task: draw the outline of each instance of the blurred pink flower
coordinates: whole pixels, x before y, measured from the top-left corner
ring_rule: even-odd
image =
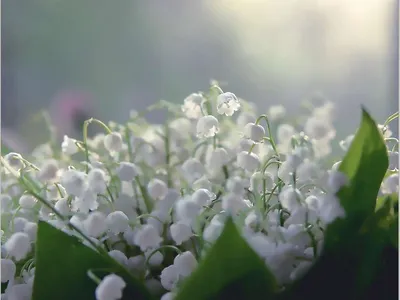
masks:
[[[73,90],[65,90],[67,91],[62,91],[56,95],[50,109],[51,118],[56,130],[58,138],[62,138],[65,134],[71,137],[82,138],[82,128],[84,121],[92,117],[93,117],[93,99],[91,94],[85,91]]]

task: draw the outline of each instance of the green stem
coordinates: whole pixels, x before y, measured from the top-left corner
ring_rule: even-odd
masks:
[[[88,128],[89,124],[94,123],[96,123],[103,127],[108,134],[112,133],[112,132],[108,126],[106,124],[99,120],[98,119],[90,118],[84,122],[83,129],[83,142],[85,149],[85,155],[87,163],[86,166],[86,173],[90,172],[89,171],[89,152],[87,143],[88,135]]]
[[[140,180],[138,176],[136,176],[135,179],[136,181],[143,198],[146,208],[146,209],[149,214],[152,210],[152,202],[145,187],[141,185]]]
[[[255,125],[258,125],[262,119],[265,119],[267,125],[267,129],[269,137],[269,139],[270,143],[273,148],[273,149],[278,157],[279,157],[279,154],[277,150],[276,144],[273,138],[271,129],[269,121],[267,116],[265,115],[261,115],[256,121]]]
[[[163,249],[170,249],[175,251],[179,254],[182,254],[182,251],[178,248],[174,246],[170,245],[164,245],[152,251],[145,261],[145,265],[148,266],[149,262],[149,261],[153,255]]]

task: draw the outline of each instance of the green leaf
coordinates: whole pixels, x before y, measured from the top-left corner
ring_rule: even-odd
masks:
[[[181,300],[230,299],[271,299],[276,291],[277,286],[274,276],[269,272],[261,258],[255,253],[241,236],[236,227],[236,226],[230,217],[226,222],[224,229],[219,238],[210,250],[195,272],[184,282],[180,291],[175,299]]]
[[[328,226],[325,232],[325,242],[323,252],[321,256],[307,274],[295,283],[282,295],[282,299],[363,299],[365,290],[372,282],[379,266],[384,248],[388,245],[388,230],[385,225],[392,210],[392,199],[383,199],[377,205],[377,197],[380,186],[388,167],[388,161],[387,150],[381,134],[377,126],[367,112],[363,110],[361,124],[345,157],[340,165],[339,170],[348,176],[349,184],[337,193],[346,212],[346,218],[337,220]]]
[[[84,300],[95,299],[95,291],[96,285],[87,275],[88,270],[92,270],[97,274],[96,270],[102,270],[103,275],[111,273],[117,274],[123,278],[127,284],[124,290],[123,299],[152,299],[149,293],[141,283],[131,276],[125,268],[120,265],[107,255],[103,255],[84,245],[75,237],[67,234],[59,230],[45,222],[39,220],[36,248],[36,253],[35,276],[33,288],[33,300],[43,300],[47,299],[68,300],[72,299],[77,300]]]
[[[363,108],[362,113],[362,119],[361,124],[355,136],[347,153],[339,167],[339,171],[343,172],[350,179],[350,184],[339,191],[338,195],[345,210],[348,218],[351,218],[355,225],[360,225],[368,215],[372,214],[375,209],[376,204],[376,200],[381,183],[388,167],[388,158],[386,146],[384,142],[383,137],[374,121],[367,112]]]

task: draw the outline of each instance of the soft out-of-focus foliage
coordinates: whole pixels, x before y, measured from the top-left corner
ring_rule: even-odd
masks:
[[[3,126],[19,127],[27,140],[38,138],[32,131],[40,125],[30,119],[29,114],[49,105],[61,89],[81,89],[89,91],[99,105],[91,112],[93,116],[120,121],[128,119],[127,109],[140,109],[162,98],[176,103],[200,85],[205,86],[211,78],[230,83],[238,94],[262,107],[277,103],[284,103],[291,112],[297,112],[300,101],[318,91],[337,104],[339,120],[336,125],[340,136],[357,125],[355,118],[360,103],[364,103],[377,119],[382,119],[397,107],[397,27],[398,11],[395,0],[347,1],[326,0],[286,1],[225,0],[183,1],[173,0],[157,1],[122,0],[117,2],[88,0],[53,1],[3,0],[2,5],[2,75],[5,85],[2,90]],[[161,117],[156,114],[153,119]]]

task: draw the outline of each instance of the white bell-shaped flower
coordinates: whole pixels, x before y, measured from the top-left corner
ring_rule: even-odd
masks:
[[[59,168],[58,166],[58,162],[54,159],[47,159],[42,165],[37,175],[38,179],[45,182],[46,181],[51,181],[56,179],[57,177],[57,173]]]
[[[173,289],[176,285],[179,279],[179,275],[178,268],[174,265],[170,265],[162,270],[160,277],[161,283],[164,288],[165,289],[169,291]]]
[[[249,123],[245,125],[244,130],[244,137],[251,140],[255,142],[261,142],[263,139],[265,135],[265,130],[261,125],[257,125],[253,123]]]
[[[16,266],[14,262],[12,260],[8,259],[3,259],[2,257],[1,262],[1,282],[3,283],[14,280],[14,278],[16,271]]]
[[[118,176],[121,181],[127,181],[125,182],[131,181],[139,174],[137,166],[135,164],[128,162],[120,162],[120,163],[116,171]]]
[[[218,114],[224,114],[227,116],[231,116],[233,115],[235,111],[239,110],[240,106],[240,101],[236,96],[236,95],[230,92],[226,92],[221,94],[217,97],[217,110]]]
[[[189,159],[185,161],[182,165],[182,170],[188,182],[192,183],[196,180],[200,178],[205,174],[205,170],[204,166],[198,159],[194,158],[189,158]]]
[[[31,284],[23,283],[19,283],[21,284],[16,284],[9,287],[11,288],[7,289],[6,298],[8,300],[10,300],[31,299],[32,297],[32,286]]]
[[[191,226],[190,226],[184,222],[178,221],[180,222],[174,223],[170,226],[170,230],[171,236],[174,241],[178,246],[182,244],[184,242],[190,239],[191,236],[193,235]]]
[[[142,251],[144,251],[150,248],[154,248],[158,247],[163,240],[164,239],[160,236],[158,231],[154,226],[150,225],[144,225],[136,234],[134,238],[134,243],[138,246],[139,246]]]
[[[114,274],[110,274],[110,275],[105,276],[95,290],[96,300],[116,300],[121,299],[123,294],[123,290],[126,286],[126,284],[122,278]]]
[[[104,147],[110,152],[120,152],[123,148],[123,142],[121,134],[117,132],[113,132],[108,134],[104,137]]]
[[[31,248],[31,244],[29,236],[25,233],[21,232],[16,232],[8,239],[4,245],[6,252],[10,257],[14,257],[16,261],[19,261],[26,257],[26,255],[30,252]]]
[[[219,169],[224,165],[228,163],[229,159],[229,157],[227,151],[223,148],[215,148],[217,149],[213,149],[210,153],[207,160],[207,166],[210,168],[215,169]]]
[[[111,256],[111,257],[122,265],[124,266],[128,266],[128,259],[125,254],[121,251],[117,250],[112,250],[107,253]]]
[[[78,147],[76,144],[77,141],[74,139],[70,138],[66,135],[64,135],[63,141],[61,145],[62,152],[67,155],[72,155],[78,152]]]
[[[107,227],[112,233],[117,234],[121,233],[128,229],[129,225],[129,219],[125,213],[121,211],[114,211],[109,214],[106,218]]]
[[[59,213],[60,213],[65,216],[65,215],[69,214],[71,210],[70,209],[68,202],[68,198],[61,198],[63,199],[59,199],[55,204],[55,207]]]
[[[289,187],[284,188],[280,194],[279,195],[279,200],[282,206],[286,209],[290,211],[290,212],[293,211],[301,206],[301,200],[303,196],[302,195],[300,191],[296,189],[291,186],[287,186]]]
[[[203,188],[196,190],[192,195],[192,200],[196,202],[198,204],[202,206],[205,206],[210,204],[212,200],[216,199],[216,195],[208,190],[209,189],[204,189]]]
[[[89,188],[94,192],[98,194],[101,194],[105,192],[107,188],[106,175],[104,171],[100,169],[96,168],[89,170],[89,172],[87,178]]]
[[[148,262],[150,266],[155,266],[153,267],[159,266],[161,265],[164,259],[164,258],[163,254],[159,251],[158,251],[154,253],[152,252],[156,249],[150,249],[146,251],[145,254],[146,259],[148,259]],[[150,256],[151,254],[151,258]]]
[[[197,261],[193,254],[189,251],[186,251],[182,253],[177,255],[174,260],[174,265],[177,267],[179,275],[186,277],[190,275],[198,265]]]
[[[85,188],[86,182],[86,174],[82,172],[75,170],[70,169],[62,173],[61,179],[61,183],[64,187],[66,191],[69,195],[78,196],[80,196],[83,192]]]
[[[171,292],[167,292],[169,293],[165,293],[160,299],[161,300],[173,300],[175,296],[175,294]]]
[[[153,178],[153,179],[149,181],[147,188],[150,196],[154,199],[159,199],[163,198],[167,194],[168,190],[167,184],[163,181],[159,179],[155,178]]]
[[[243,151],[237,155],[237,164],[239,167],[244,169],[250,172],[253,172],[259,167],[260,163],[259,157],[255,154],[253,153],[249,153],[245,151]]]
[[[106,218],[104,214],[98,211],[97,211],[90,213],[86,219],[83,223],[86,233],[90,236],[96,238],[102,235],[107,229],[106,221],[105,218]]]
[[[27,234],[29,236],[30,240],[30,241],[34,242],[36,239],[38,226],[36,222],[27,222],[24,227],[23,232]]]
[[[205,98],[199,93],[193,93],[184,99],[184,103],[181,107],[182,112],[186,115],[187,118],[192,119],[197,119],[201,117],[202,115],[202,108],[201,106],[205,100]]]
[[[19,200],[19,204],[21,207],[22,208],[29,209],[33,208],[36,204],[37,202],[35,198],[31,195],[27,194],[23,194],[20,198]]]
[[[399,191],[399,175],[400,174],[396,173],[385,178],[382,184],[382,192],[385,194],[392,194],[396,193],[396,195]]]
[[[337,193],[341,188],[349,183],[349,180],[345,174],[339,171],[335,171],[331,170],[328,177],[328,181],[327,183],[329,188],[332,193]]]
[[[196,132],[197,132],[196,136],[199,138],[207,138],[214,137],[219,131],[219,123],[217,119],[213,116],[212,115],[208,115],[200,118],[197,123],[196,128]]]
[[[190,224],[195,220],[200,213],[203,207],[191,199],[190,195],[189,197],[187,197],[183,198],[176,202],[175,206],[175,210],[176,216],[179,220],[186,222]]]

